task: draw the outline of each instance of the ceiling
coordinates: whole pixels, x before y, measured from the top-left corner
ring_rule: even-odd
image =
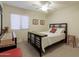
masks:
[[[17,7],[26,9],[36,11],[43,11],[39,8],[42,8],[40,7],[46,3],[49,3],[50,2],[51,5],[49,9],[48,8],[48,12],[51,12],[52,10],[52,12],[61,8],[67,7],[72,5],[79,4],[79,1],[6,1],[7,2],[2,2],[8,5],[16,6]]]

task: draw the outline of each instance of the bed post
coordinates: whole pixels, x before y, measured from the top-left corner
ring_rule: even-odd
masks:
[[[0,37],[2,34],[3,23],[2,18],[3,20],[2,9],[1,5],[0,4],[0,9],[1,21],[0,19],[1,23],[0,21],[1,25],[0,30],[1,30]],[[0,44],[1,42],[1,37],[0,39]]]
[[[67,44],[67,35],[68,29],[67,28],[67,24],[66,22],[65,34],[65,41]]]
[[[2,21],[3,17],[2,12],[2,8],[0,4],[0,8],[1,20],[1,31],[0,35],[2,35],[2,31],[3,23]]]
[[[42,44],[41,40],[42,38],[40,36],[40,58],[42,55]]]
[[[15,41],[16,48],[17,46],[17,38],[14,32],[12,32],[12,41]]]

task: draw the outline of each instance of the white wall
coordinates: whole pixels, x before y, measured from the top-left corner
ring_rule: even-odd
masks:
[[[77,38],[79,38],[79,5],[75,5],[73,6],[69,6],[69,7],[58,10],[57,11],[52,13],[52,14],[48,16],[48,22],[49,20],[48,24],[53,23],[68,23],[68,34],[72,35],[76,35]]]
[[[9,27],[9,31],[11,31],[10,27],[11,29],[10,18],[10,14],[12,13],[24,15],[28,15],[30,17],[29,22],[29,26],[30,24],[29,30],[40,31],[46,30],[45,29],[46,26],[44,25],[39,25],[41,24],[35,25],[33,25],[32,22],[33,19],[45,20],[46,22],[45,15],[44,13],[32,11],[28,10],[15,7],[6,5],[7,4],[3,4],[3,25],[4,27],[7,26]],[[16,31],[18,30],[15,31],[18,39],[18,42],[20,42],[28,39],[26,39],[27,37],[27,33],[28,29],[26,30],[20,30]]]
[[[79,38],[79,5],[70,6],[66,8],[61,9],[56,11],[51,14],[46,15],[46,14],[40,12],[36,12],[32,11],[19,8],[11,6],[5,5],[4,3],[3,10],[3,24],[4,26],[8,26],[10,30],[10,13],[22,14],[23,15],[27,15],[31,18],[29,20],[31,21],[29,22],[30,26],[29,31],[30,29],[36,31],[41,31],[48,30],[50,22],[51,23],[59,23],[57,22],[62,23],[64,22],[65,24],[65,22],[68,23],[68,34],[75,35],[76,35],[77,38]],[[15,31],[17,35],[18,41],[19,42],[24,41],[22,40],[26,40],[27,36],[27,31],[29,30],[18,30],[20,31]],[[32,23],[32,19],[38,19],[45,20],[45,25],[33,25]]]

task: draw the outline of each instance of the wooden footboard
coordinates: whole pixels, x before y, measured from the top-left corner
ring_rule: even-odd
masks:
[[[42,55],[42,38],[48,36],[46,35],[41,35],[30,32],[28,32],[28,42],[33,46],[36,48],[40,55],[41,57]]]

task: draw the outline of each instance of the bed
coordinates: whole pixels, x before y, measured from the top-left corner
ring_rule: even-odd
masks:
[[[17,47],[17,38],[14,32],[9,32],[11,33],[4,33],[1,39],[0,46],[0,52],[3,52]]]
[[[40,32],[30,31],[28,33],[28,41],[30,44],[36,48],[40,55],[41,57],[44,52],[45,54],[45,48],[49,46],[57,43],[61,41],[64,41],[66,44],[67,40],[67,23],[57,23],[55,24],[50,24],[49,26],[49,30],[44,32]],[[55,26],[57,30],[55,33],[50,32],[50,30],[52,26]],[[61,29],[63,29],[62,32],[57,32]]]

